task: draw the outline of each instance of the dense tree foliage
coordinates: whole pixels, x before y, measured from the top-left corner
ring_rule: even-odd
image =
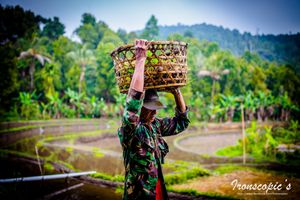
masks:
[[[157,39],[157,37],[159,33],[158,21],[153,14],[148,21],[147,20],[146,26],[142,34],[141,33],[141,37],[148,40],[152,40]]]
[[[11,7],[13,6],[7,6],[4,8],[0,3],[0,43],[1,45],[8,42],[13,41],[15,41],[20,38],[25,37],[30,37],[32,32],[40,30],[39,29],[39,27],[40,23],[44,22],[47,20],[42,17],[38,15],[36,16],[33,12],[29,11],[24,11],[24,9],[19,6]]]
[[[80,26],[73,32],[80,38],[81,42],[75,42],[64,36],[64,25],[55,17],[51,20],[38,20],[43,18],[38,16],[17,6],[1,8],[1,15],[9,16],[16,12],[20,12],[23,19],[16,19],[14,27],[22,26],[29,27],[15,31],[13,27],[8,31],[1,30],[0,61],[0,89],[0,113],[2,119],[40,119],[57,118],[118,116],[122,114],[125,96],[119,93],[115,78],[115,73],[110,53],[117,47],[126,43],[132,43],[135,38],[158,39],[163,39],[164,32],[159,32],[158,21],[155,16],[151,16],[143,31],[138,33],[132,32],[128,33],[120,28],[116,33],[106,24],[89,13],[83,13]],[[188,85],[181,89],[191,110],[191,117],[194,119],[210,121],[235,121],[240,120],[240,108],[243,103],[247,120],[289,120],[292,114],[295,118],[299,111],[300,78],[293,64],[288,65],[280,62],[270,61],[261,58],[260,53],[255,53],[250,49],[239,54],[222,48],[217,43],[197,38],[197,33],[191,28],[180,34],[175,31],[167,36],[167,40],[175,40],[188,42]],[[174,105],[173,96],[167,93],[161,93],[162,101],[168,105],[167,109],[160,114],[164,115],[170,113]],[[238,31],[234,31],[230,33],[239,36]],[[246,35],[249,40],[254,36]],[[38,26],[42,22],[45,26]]]
[[[54,19],[48,19],[48,21],[46,22],[41,34],[43,36],[47,37],[51,39],[57,39],[57,38],[65,33],[65,26],[60,22],[58,17],[54,17]]]
[[[247,51],[258,54],[260,57],[269,61],[274,61],[278,62],[282,64],[291,64],[298,74],[300,74],[300,33],[294,34],[269,35],[259,34],[253,35],[248,32],[240,33],[237,29],[231,30],[220,26],[218,27],[204,23],[189,26],[180,24],[171,26],[159,26],[159,38],[166,39],[169,35],[174,33],[178,33],[187,37],[193,36],[201,40],[206,40],[212,42],[216,42],[221,48],[225,50],[229,50],[235,55],[241,56]]]

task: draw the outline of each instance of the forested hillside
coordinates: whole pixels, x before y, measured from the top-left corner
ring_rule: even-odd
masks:
[[[83,13],[80,24],[73,32],[81,41],[73,41],[64,35],[65,27],[57,17],[47,19],[32,12],[25,10],[19,6],[13,7],[9,6],[5,7],[0,6],[0,91],[0,120],[40,119],[61,118],[76,118],[114,117],[122,115],[126,95],[120,94],[116,81],[114,66],[110,53],[116,48],[127,43],[133,43],[135,38],[143,38],[149,40],[163,39],[158,34],[164,35],[167,40],[176,40],[188,43],[188,84],[181,90],[189,105],[191,119],[203,121],[238,121],[242,118],[240,106],[244,105],[247,120],[265,120],[269,119],[287,121],[292,117],[297,118],[299,111],[300,76],[295,72],[295,66],[300,64],[297,60],[295,64],[289,65],[279,62],[271,62],[263,59],[252,51],[256,44],[262,45],[263,42],[250,43],[256,39],[249,34],[249,41],[245,42],[237,31],[232,32],[221,29],[225,33],[220,33],[210,26],[210,32],[201,31],[195,32],[194,27],[186,28],[181,34],[177,34],[177,28],[170,29],[169,35],[163,31],[159,32],[158,19],[153,15],[145,24],[145,28],[139,33],[132,32],[128,33],[121,29],[115,32],[105,22],[89,13]],[[293,42],[293,36],[285,36],[288,42],[281,41],[279,36],[274,36],[274,46],[278,41],[277,56],[290,53],[286,48],[292,45],[297,52],[297,42]],[[174,111],[174,100],[172,95],[162,92],[161,99],[168,107],[159,114],[167,114]],[[237,48],[243,48],[246,52],[222,50],[222,44]],[[205,35],[223,42],[219,45],[215,42],[205,40]],[[269,51],[271,45],[260,46],[262,52]],[[230,39],[226,39],[226,32]],[[247,51],[247,44],[251,50]]]
[[[187,36],[193,36],[201,40],[205,40],[215,42],[224,50],[230,50],[233,54],[237,55],[241,55],[247,51],[260,55],[263,59],[267,59],[269,61],[274,61],[282,63],[287,63],[293,65],[298,73],[300,73],[300,33],[295,34],[275,35],[253,35],[247,32],[241,33],[237,29],[232,30],[225,28],[221,26],[216,26],[203,23],[190,26],[184,25],[179,24],[175,26],[159,26],[159,38],[165,39],[171,34],[178,33]]]

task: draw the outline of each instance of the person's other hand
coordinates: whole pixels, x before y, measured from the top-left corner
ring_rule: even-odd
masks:
[[[179,87],[171,87],[167,89],[167,92],[169,92],[173,94],[174,96],[179,94],[180,92],[180,91]]]

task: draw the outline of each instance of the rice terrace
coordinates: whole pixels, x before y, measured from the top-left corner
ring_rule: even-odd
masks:
[[[71,178],[67,180],[45,181],[41,184],[32,183],[28,184],[20,182],[8,184],[2,187],[2,194],[11,194],[14,190],[17,198],[27,196],[33,198],[49,195],[60,189],[82,181],[85,185],[78,190],[61,193],[62,197],[77,195],[81,198],[86,198],[90,195],[94,195],[99,199],[107,198],[112,199],[119,199],[122,195],[116,191],[121,187],[124,174],[121,150],[116,132],[118,121],[110,119],[103,119],[99,120],[59,120],[6,123],[1,123],[1,163],[5,163],[1,168],[1,178],[32,176],[51,174],[63,172],[96,171],[96,173],[84,178]],[[239,156],[228,157],[216,155],[213,150],[235,144],[241,137],[240,123],[230,124],[210,124],[193,126],[184,134],[167,138],[170,151],[163,169],[166,175],[166,182],[170,191],[174,193],[171,197],[175,199],[187,198],[195,199],[197,195],[199,199],[206,198],[216,199],[221,198],[240,198],[239,190],[232,190],[231,181],[238,178],[240,182],[247,183],[257,182],[262,183],[268,183],[273,180],[284,182],[286,178],[295,189],[299,185],[298,170],[298,165],[277,164],[269,161],[257,160],[250,155],[247,159],[247,163],[243,165],[243,158]],[[32,190],[39,191],[33,194],[28,191]],[[100,186],[101,190],[95,189]],[[53,195],[53,199],[58,198]]]

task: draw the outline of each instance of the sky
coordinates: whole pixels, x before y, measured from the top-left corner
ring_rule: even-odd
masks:
[[[37,14],[47,18],[59,17],[61,22],[66,26],[66,36],[71,37],[74,30],[80,25],[81,15],[86,12],[94,15],[97,20],[101,20],[108,24],[115,32],[120,28],[124,29],[128,32],[143,29],[146,23],[152,14],[157,18],[159,25],[175,25],[179,23],[189,25],[205,23],[220,26],[231,29],[237,29],[242,33],[246,31],[255,34],[278,34],[295,33],[300,32],[300,0],[105,0],[11,0],[0,0],[1,6],[10,5],[20,5],[26,10],[30,10]]]

